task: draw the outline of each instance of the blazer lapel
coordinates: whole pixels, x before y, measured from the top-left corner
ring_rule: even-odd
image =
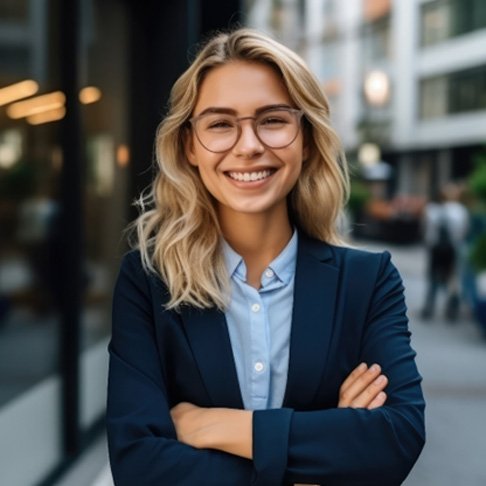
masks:
[[[202,310],[187,306],[182,312],[182,318],[194,357],[197,362],[202,378],[212,403],[215,406],[244,409],[242,399],[226,321],[224,313],[214,308]]]
[[[308,239],[299,233],[299,245],[295,278],[294,299],[290,344],[288,379],[283,406],[299,409],[307,409],[315,397],[319,383],[323,376],[326,365],[334,320],[334,315],[339,269],[325,262],[332,258],[332,249],[327,245],[317,241]]]

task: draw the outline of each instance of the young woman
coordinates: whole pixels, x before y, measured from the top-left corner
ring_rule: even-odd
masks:
[[[338,140],[330,125],[328,104],[316,80],[296,54],[267,37],[250,30],[242,29],[212,38],[172,88],[169,113],[160,126],[157,138],[158,172],[148,195],[141,200],[142,212],[136,222],[137,248],[125,256],[115,288],[107,421],[111,464],[115,485],[280,485],[284,484],[369,485],[400,485],[420,454],[424,441],[424,402],[410,342],[401,280],[387,253],[374,254],[343,247],[335,225],[347,194],[347,171]]]

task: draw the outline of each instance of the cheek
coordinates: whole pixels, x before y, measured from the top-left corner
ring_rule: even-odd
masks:
[[[202,183],[207,190],[212,194],[218,189],[218,175],[217,171],[215,167],[218,164],[214,163],[209,162],[211,161],[198,159],[197,169]]]

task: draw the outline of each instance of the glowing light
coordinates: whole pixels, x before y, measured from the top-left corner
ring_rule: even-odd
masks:
[[[22,134],[16,129],[9,129],[0,134],[0,168],[5,169],[9,169],[15,165],[20,159],[22,155]]]
[[[17,102],[7,107],[7,114],[11,119],[16,119],[33,116],[34,115],[64,107],[66,96],[60,91],[54,92]]]
[[[66,110],[64,106],[61,107],[35,114],[27,117],[27,122],[32,125],[38,125],[50,122],[61,120],[65,116]]]
[[[25,80],[20,82],[10,85],[0,89],[0,106],[31,96],[37,93],[39,87],[38,83],[32,80]]]
[[[381,156],[381,152],[379,146],[375,144],[371,143],[363,143],[359,148],[358,155],[358,159],[361,164],[367,166],[372,166],[378,163]]]
[[[117,148],[116,157],[117,162],[119,166],[119,167],[123,168],[127,166],[129,163],[130,155],[128,146],[124,144],[120,144]]]
[[[376,70],[368,73],[365,79],[364,86],[364,90],[367,101],[372,105],[378,106],[382,106],[388,101],[390,94],[390,85],[389,76],[385,72]]]
[[[61,147],[57,146],[54,146],[51,153],[51,159],[52,167],[55,171],[59,172],[62,168],[63,164],[63,153]]]
[[[89,104],[94,103],[100,100],[102,95],[101,90],[98,88],[93,86],[89,86],[82,89],[81,90],[79,94],[79,99],[82,104]]]

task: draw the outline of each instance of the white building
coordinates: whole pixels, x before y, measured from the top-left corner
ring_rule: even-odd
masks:
[[[472,168],[472,159],[486,142],[486,1],[480,0],[255,0],[249,8],[249,25],[271,32],[289,46],[299,51],[319,78],[331,101],[333,120],[349,154],[353,157],[363,142],[376,142],[382,148],[382,158],[394,166],[393,193],[429,195],[445,181],[464,179]]]

